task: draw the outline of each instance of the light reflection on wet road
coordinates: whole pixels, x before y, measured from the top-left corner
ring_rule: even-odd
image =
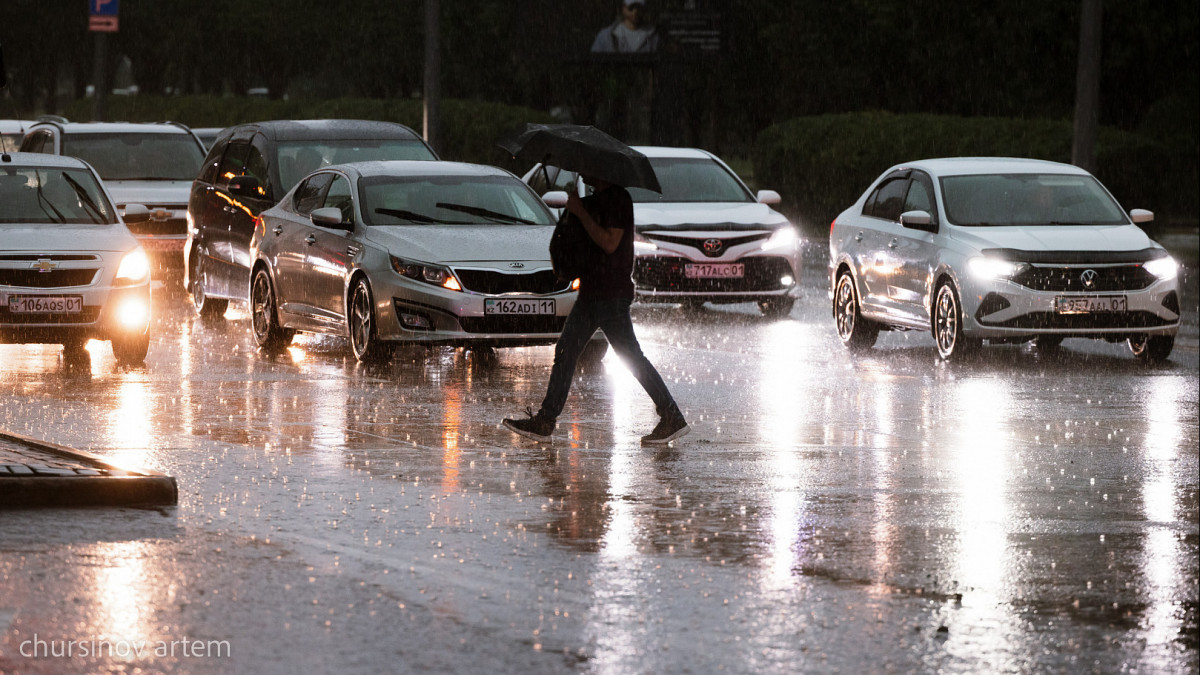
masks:
[[[877,350],[854,359],[836,343],[818,268],[806,274],[807,295],[787,321],[762,320],[747,305],[709,310],[692,318],[671,307],[636,307],[638,335],[688,414],[695,431],[670,450],[643,450],[636,440],[655,424],[652,404],[611,354],[600,371],[579,375],[552,448],[521,442],[496,423],[541,399],[552,356],[549,348],[500,351],[498,361],[471,352],[406,350],[385,366],[361,367],[338,339],[300,339],[290,351],[272,358],[256,353],[240,308],[212,326],[193,319],[173,288],[155,296],[160,315],[146,368],[118,371],[107,345],[91,343],[89,364],[64,363],[57,347],[0,346],[0,426],[177,476],[182,500],[175,511],[41,511],[0,513],[0,666],[43,672],[146,669],[221,672],[578,669],[602,672],[900,670],[994,671],[1085,670],[1195,671],[1197,667],[1198,527],[1198,367],[1194,334],[1179,345],[1168,367],[1146,372],[1119,346],[1069,340],[1062,355],[1046,359],[1018,347],[992,347],[979,363],[939,365],[929,336],[884,335]],[[232,658],[24,659],[17,648],[34,633],[43,639],[229,639]]]

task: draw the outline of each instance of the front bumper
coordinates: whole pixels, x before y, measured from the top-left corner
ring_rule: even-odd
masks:
[[[143,334],[148,328],[151,309],[150,282],[122,287],[101,286],[97,287],[35,288],[4,287],[0,292],[0,341],[8,343],[62,343],[67,341],[92,339],[105,340]],[[75,314],[17,314],[9,311],[9,297],[23,295],[46,296],[82,296],[82,312]],[[133,322],[127,320],[131,309],[133,316],[143,317]]]
[[[640,255],[635,258],[634,277],[636,299],[643,301],[677,302],[691,300],[715,302],[738,302],[755,301],[796,295],[798,291],[798,263],[786,256],[756,255],[727,260],[717,259],[700,261],[674,255]],[[729,265],[744,265],[742,277],[688,277],[687,265]]]

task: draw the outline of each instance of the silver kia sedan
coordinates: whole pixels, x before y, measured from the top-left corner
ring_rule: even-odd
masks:
[[[515,176],[499,168],[462,163],[418,161],[378,161],[330,166],[307,175],[274,207],[260,214],[251,242],[252,267],[249,292],[253,335],[262,349],[278,349],[288,344],[296,331],[347,336],[359,361],[384,360],[399,343],[499,347],[554,344],[577,297],[577,282],[557,279],[547,251],[555,220],[542,200]],[[602,356],[607,344],[593,345],[591,358]]]

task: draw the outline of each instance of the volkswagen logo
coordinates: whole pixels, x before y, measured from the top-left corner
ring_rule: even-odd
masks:
[[[1087,269],[1081,274],[1080,279],[1085,289],[1091,290],[1095,288],[1098,275],[1096,271],[1092,269]]]
[[[703,241],[703,249],[706,254],[715,255],[719,253],[724,247],[722,240],[715,238],[711,238]]]
[[[510,268],[519,269],[523,268],[525,267],[524,263],[520,262],[512,262],[508,264]]]

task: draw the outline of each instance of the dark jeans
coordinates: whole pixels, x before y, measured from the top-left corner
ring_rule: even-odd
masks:
[[[681,414],[663,379],[643,353],[635,335],[630,314],[631,301],[618,299],[582,300],[577,301],[568,317],[556,346],[554,362],[546,395],[541,407],[541,415],[555,420],[565,405],[579,357],[597,329],[601,329],[615,353],[620,356],[653,401],[660,416]]]

